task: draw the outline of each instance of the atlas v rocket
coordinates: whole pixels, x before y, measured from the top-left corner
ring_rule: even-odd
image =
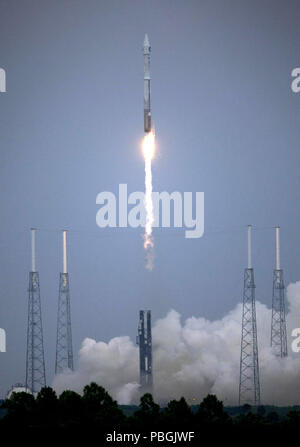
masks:
[[[143,50],[144,56],[144,132],[149,133],[152,127],[151,117],[151,113],[150,90],[150,56],[151,48],[147,34],[145,34]]]

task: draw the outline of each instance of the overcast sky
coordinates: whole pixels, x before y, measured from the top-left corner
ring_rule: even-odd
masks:
[[[37,234],[37,268],[40,274],[47,375],[48,383],[52,381],[54,370],[57,303],[59,273],[62,269],[60,229],[67,228],[75,364],[80,343],[86,336],[105,341],[117,335],[135,336],[139,309],[151,308],[155,320],[174,307],[184,318],[192,315],[215,319],[230,311],[242,298],[243,270],[247,265],[246,226],[249,222],[258,227],[253,233],[253,263],[255,270],[257,299],[270,306],[274,260],[274,225],[281,225],[282,259],[286,284],[300,279],[300,166],[299,137],[300,95],[291,91],[291,70],[300,66],[299,44],[300,2],[291,0],[185,0],[0,0],[0,65],[7,73],[7,92],[0,95],[0,326],[7,332],[7,353],[0,353],[0,397],[14,382],[25,382],[25,373],[28,273],[30,269],[30,227],[41,229]],[[103,190],[117,193],[119,183],[127,183],[129,192],[144,190],[144,169],[141,145],[143,134],[143,60],[142,47],[145,31],[149,36],[151,45],[152,109],[157,139],[157,153],[153,163],[153,187],[155,191],[205,191],[205,233],[201,239],[185,239],[183,229],[155,229],[155,267],[151,273],[146,270],[141,229],[99,229],[96,224],[96,195]]]

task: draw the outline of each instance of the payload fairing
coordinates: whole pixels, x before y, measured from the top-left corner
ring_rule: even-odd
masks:
[[[152,126],[151,117],[151,113],[150,90],[150,56],[151,48],[147,34],[145,34],[143,50],[144,56],[144,129],[146,133],[150,133]]]

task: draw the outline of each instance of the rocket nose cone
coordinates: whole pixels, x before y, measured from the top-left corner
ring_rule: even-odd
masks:
[[[149,39],[147,33],[145,34],[144,43],[145,48],[146,46],[149,47],[150,46]]]

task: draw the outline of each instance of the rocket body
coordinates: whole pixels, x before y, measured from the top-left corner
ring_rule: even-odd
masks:
[[[144,57],[144,132],[149,133],[152,127],[151,112],[150,89],[150,55],[151,49],[149,41],[147,34],[145,36],[143,49]]]

